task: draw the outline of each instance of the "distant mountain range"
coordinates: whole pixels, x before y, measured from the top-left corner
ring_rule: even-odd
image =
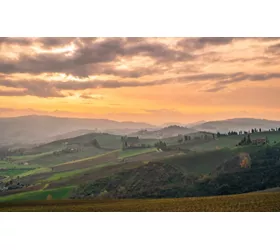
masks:
[[[166,138],[176,136],[179,134],[188,134],[200,131],[226,133],[233,130],[238,131],[247,131],[255,128],[265,130],[280,127],[280,121],[246,118],[239,118],[216,121],[210,121],[206,122],[202,121],[182,126],[174,125],[161,128],[147,123],[131,122],[119,122],[111,120],[101,119],[64,118],[49,116],[40,116],[33,115],[29,116],[25,116],[9,118],[0,118],[0,147],[5,146],[48,143],[52,141],[69,138],[93,132],[104,132],[112,134],[138,136],[144,138]]]
[[[69,118],[64,118],[49,116],[42,116],[33,115],[29,116],[25,116],[8,118],[0,118],[0,146],[7,145],[33,144],[44,143],[58,139],[62,139],[81,135],[87,133],[99,131],[104,132],[109,130],[113,133],[117,133],[124,130],[132,132],[142,129],[154,128],[155,126],[146,123],[128,122],[119,122],[111,120],[101,119],[91,119]]]

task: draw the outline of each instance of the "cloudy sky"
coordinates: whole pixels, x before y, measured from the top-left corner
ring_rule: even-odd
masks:
[[[96,118],[104,118],[125,121],[143,121],[155,124],[170,122],[179,122],[184,123],[202,120],[211,120],[238,117],[250,117],[280,120],[280,39],[274,38],[0,38],[0,116],[4,117],[31,114],[43,114],[59,116]]]

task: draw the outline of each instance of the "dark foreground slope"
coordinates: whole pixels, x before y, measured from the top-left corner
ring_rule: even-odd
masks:
[[[115,212],[119,211],[126,212],[240,212],[244,211],[249,212],[280,212],[280,192],[275,193],[254,193],[238,195],[211,197],[189,198],[163,199],[119,200],[75,200],[53,201],[28,202],[22,203],[1,203],[0,211],[7,211],[22,212],[26,211],[51,212],[73,212],[77,211],[86,212]]]
[[[72,198],[79,199],[97,198],[101,197],[112,198],[162,198],[197,197],[236,194],[246,193],[280,186],[280,159],[278,147],[257,147],[258,151],[251,154],[245,153],[239,154],[216,166],[208,161],[208,174],[205,172],[201,174],[195,174],[189,166],[190,157],[185,157],[185,163],[181,158],[179,166],[174,157],[170,162],[151,162],[137,168],[125,170],[107,177],[99,179],[85,185],[82,185],[73,193]]]

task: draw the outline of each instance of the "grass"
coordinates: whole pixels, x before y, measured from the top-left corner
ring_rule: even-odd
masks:
[[[71,171],[62,172],[58,173],[56,173],[50,177],[42,181],[45,182],[49,182],[56,181],[62,179],[69,178],[74,176],[80,174],[89,170],[88,168],[84,169],[80,169]]]
[[[118,150],[114,150],[116,151],[111,151],[107,153],[96,155],[94,156],[81,159],[67,162],[53,166],[55,167],[62,166],[67,164],[80,163],[88,161],[102,157],[109,155],[113,153],[118,152]]]
[[[30,171],[27,169],[5,169],[7,170],[2,170],[0,171],[0,175],[3,176],[11,177],[18,176],[24,173]]]
[[[229,149],[223,149],[219,150],[202,152],[191,152],[184,155],[182,155],[166,158],[160,161],[179,167],[184,173],[189,174],[189,173],[196,174],[207,174],[211,172],[220,164],[225,160],[229,159],[232,155],[233,157],[233,152]]]
[[[31,170],[27,172],[25,172],[19,175],[20,178],[23,177],[29,176],[30,175],[44,173],[51,172],[51,169],[49,168],[45,168],[41,167],[43,168],[38,168]]]
[[[119,159],[123,159],[123,158],[136,156],[138,155],[156,151],[156,148],[142,148],[140,149],[130,149],[122,151],[119,152]]]
[[[90,157],[98,156],[103,154],[108,151],[106,151],[101,149],[99,149],[92,147],[88,147],[83,149],[83,151],[70,153],[64,153],[58,156],[52,154],[50,155],[45,155],[41,157],[38,157],[30,161],[30,163],[35,164],[37,164],[43,166],[52,166],[72,161],[81,160]]]
[[[74,200],[46,201],[47,195],[52,193],[54,199],[55,196],[66,197],[71,188],[70,187],[57,190],[48,190],[43,192],[39,195],[34,195],[33,198],[42,198],[42,201],[38,201],[19,203],[11,203],[10,200],[2,200],[7,202],[1,204],[0,211],[38,211],[43,212],[47,211],[60,212],[72,211],[91,212],[115,212],[119,211],[126,212],[220,212],[239,212],[243,211],[252,212],[280,212],[280,192],[270,193],[252,193],[239,195],[221,196],[208,197],[190,198],[158,199],[117,200]]]
[[[0,166],[1,170],[3,168],[8,169],[23,168],[35,168],[39,166],[34,164],[24,165],[19,165],[15,163],[6,161],[2,161],[0,162]]]
[[[8,196],[0,197],[0,202],[22,201],[39,200],[46,200],[46,199],[49,194],[51,195],[53,199],[57,200],[62,199],[66,199],[68,198],[71,191],[75,187],[71,186],[67,186],[69,187],[64,187],[55,189],[43,190],[33,191],[21,193],[10,195]]]
[[[52,155],[53,153],[53,151],[49,151],[51,152],[46,152],[35,154],[22,155],[18,156],[11,156],[10,158],[15,161],[28,161],[38,158],[45,156]]]
[[[100,164],[92,167],[70,171],[56,173],[50,177],[44,180],[44,182],[49,182],[56,181],[62,179],[74,177],[76,175],[78,175],[89,171],[93,169],[102,167],[111,165],[114,163],[107,163],[105,164]]]
[[[242,139],[245,135],[231,135],[233,136],[228,136],[217,138],[217,140],[203,141],[204,140],[198,141],[200,140],[196,141],[194,140],[190,141],[185,144],[179,146],[182,148],[190,149],[196,151],[209,151],[217,149],[228,148],[232,148],[236,146]],[[275,141],[280,143],[280,132],[263,132],[259,133],[255,133],[251,134],[250,133],[251,139],[262,138],[267,136],[269,141],[273,145]]]

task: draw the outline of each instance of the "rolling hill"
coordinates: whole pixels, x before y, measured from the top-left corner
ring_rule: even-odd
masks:
[[[135,133],[132,133],[131,136],[138,136],[141,138],[160,138],[158,139],[174,137],[179,135],[180,134],[188,134],[197,132],[197,130],[190,128],[174,125],[166,127],[165,127],[158,130],[142,130]]]
[[[280,127],[280,121],[267,120],[263,119],[243,118],[235,118],[233,119],[224,120],[216,121],[211,121],[203,123],[198,125],[192,126],[192,129],[203,131],[226,133],[233,130],[236,131],[241,131],[239,130],[246,131],[250,130],[253,128],[257,128],[257,129],[261,128],[263,130],[268,130],[272,128],[276,128]]]

